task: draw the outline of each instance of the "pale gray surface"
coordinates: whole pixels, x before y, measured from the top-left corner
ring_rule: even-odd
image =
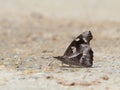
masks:
[[[119,9],[120,11],[120,1],[118,0],[0,0],[0,15],[4,15],[2,16],[6,15],[4,14],[9,15],[7,14],[15,16],[20,14],[21,15],[28,14],[34,12],[40,13],[46,16],[48,16],[54,18],[58,17],[61,18],[73,18],[78,19],[84,21],[84,20],[91,21],[100,21],[107,20],[120,21],[120,17],[119,19],[120,14]]]
[[[0,0],[0,90],[55,90],[87,90],[120,90],[120,30],[120,23],[119,0]],[[94,38],[91,43],[91,47],[93,48],[94,52],[94,64],[92,68],[60,68],[60,62],[56,60],[51,67],[45,66],[52,60],[51,56],[55,56],[62,55],[67,47],[74,38],[85,30],[91,30],[93,34]],[[75,85],[71,86],[72,83],[75,83]],[[113,20],[116,22],[109,22]],[[92,21],[96,21],[93,24]]]

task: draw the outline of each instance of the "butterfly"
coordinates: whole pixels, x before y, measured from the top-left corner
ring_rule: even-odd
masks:
[[[74,39],[68,47],[63,55],[64,56],[61,56],[53,57],[61,61],[63,65],[64,64],[68,64],[69,66],[74,65],[87,67],[91,67],[93,64],[93,51],[90,46],[90,42],[93,38],[93,36],[91,32],[92,31],[86,31],[84,32]]]

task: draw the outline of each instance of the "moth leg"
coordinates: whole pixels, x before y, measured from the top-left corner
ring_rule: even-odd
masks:
[[[69,63],[69,67],[72,67],[71,63],[70,65]]]
[[[63,66],[63,62],[61,62],[61,66]]]
[[[47,64],[47,66],[51,66],[51,65],[55,60],[51,61]]]
[[[68,62],[69,67],[72,67],[72,65]]]

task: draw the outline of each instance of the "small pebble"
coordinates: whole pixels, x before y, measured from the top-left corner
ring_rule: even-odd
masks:
[[[108,80],[110,78],[106,75],[101,78],[104,80]]]

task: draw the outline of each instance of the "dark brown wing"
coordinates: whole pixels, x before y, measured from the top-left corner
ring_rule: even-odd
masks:
[[[63,56],[70,56],[74,54],[72,53],[74,53],[72,48],[73,46],[76,50],[76,52],[79,52],[80,46],[79,48],[80,44],[86,43],[85,42],[83,39],[81,33],[78,37],[73,40],[66,50]]]
[[[66,57],[62,56],[54,57],[55,58],[61,61],[63,61],[61,62],[69,65],[75,65],[80,66],[80,62],[79,61],[82,55],[83,54],[78,54],[68,57]]]

